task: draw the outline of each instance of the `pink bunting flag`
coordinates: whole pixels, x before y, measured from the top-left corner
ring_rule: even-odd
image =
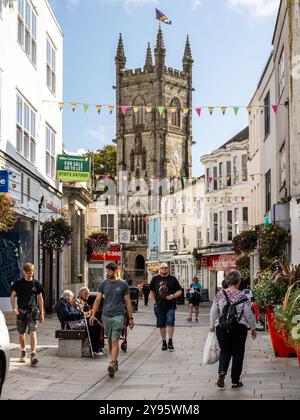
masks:
[[[277,114],[278,109],[278,105],[272,105],[273,111],[274,109],[275,114]]]
[[[243,195],[241,198],[244,203],[245,198]]]
[[[209,183],[211,183],[213,179],[212,177],[208,177]]]
[[[200,108],[196,108],[196,112],[200,118],[201,114],[202,109]]]
[[[128,106],[121,106],[121,108],[123,115],[126,115],[127,107]]]

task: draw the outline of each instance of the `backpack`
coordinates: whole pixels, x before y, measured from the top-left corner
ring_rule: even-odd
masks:
[[[228,332],[236,331],[243,314],[243,309],[240,316],[238,317],[236,306],[242,303],[244,303],[248,301],[247,297],[235,303],[232,303],[229,299],[227,294],[224,290],[223,293],[225,297],[227,302],[223,309],[221,314],[219,317],[219,327],[222,329],[226,330]]]

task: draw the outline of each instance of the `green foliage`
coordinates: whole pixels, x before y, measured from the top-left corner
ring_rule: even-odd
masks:
[[[14,202],[13,202],[8,194],[1,193],[0,196],[0,232],[3,231],[8,231],[14,227],[16,220],[16,215],[13,209],[14,205]]]
[[[262,311],[269,307],[273,307],[282,303],[284,299],[286,293],[288,289],[288,284],[283,277],[278,278],[274,282],[274,273],[271,271],[265,271],[260,273],[256,282],[254,290],[254,299],[255,303],[260,309]]]
[[[290,295],[286,304],[276,306],[274,311],[275,315],[275,322],[276,328],[280,331],[288,331],[288,336],[289,344],[293,346],[300,346],[300,324],[298,323],[298,329],[297,326],[297,322],[299,322],[295,317],[299,317],[300,321],[300,287],[298,286]],[[295,333],[295,327],[296,329],[296,336]]]
[[[109,249],[110,244],[109,240],[108,235],[106,232],[98,231],[94,231],[88,236],[87,241],[87,256],[88,262],[92,257],[93,253],[98,254],[106,254]]]
[[[269,225],[260,227],[259,234],[259,247],[261,256],[264,260],[272,263],[274,259],[279,258],[281,259],[285,257],[287,244],[289,243],[290,238],[290,234],[284,229],[280,226],[275,224],[271,224]]]
[[[65,220],[61,218],[56,220],[52,218],[52,219],[44,223],[41,233],[41,243],[43,248],[49,250],[49,251],[54,250],[62,253],[63,248],[71,245],[72,236],[72,232],[71,228]]]
[[[113,179],[116,177],[117,167],[117,153],[116,146],[112,145],[106,145],[101,149],[97,150],[97,152],[93,153],[93,158],[94,166],[93,173],[95,174],[96,180],[100,176],[108,176]]]
[[[233,251],[238,255],[244,254],[248,255],[254,251],[257,245],[257,232],[254,230],[243,231],[240,235],[237,235],[233,240]]]

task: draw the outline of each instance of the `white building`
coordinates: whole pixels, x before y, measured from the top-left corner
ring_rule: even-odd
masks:
[[[204,239],[204,245],[201,250],[201,256],[204,288],[209,289],[209,295],[210,301],[215,295],[217,290],[221,284],[227,271],[236,268],[235,264],[236,258],[232,250],[232,239],[241,232],[247,230],[249,225],[250,190],[249,185],[248,153],[249,151],[249,129],[247,127],[218,149],[212,153],[201,157],[201,161],[205,166],[206,180],[205,193],[205,225],[206,233]]]
[[[200,248],[202,245],[204,232],[203,228],[204,214],[204,176],[187,183],[184,188],[179,187],[174,193],[162,199],[162,208],[160,234],[161,232],[159,262],[168,262],[170,265],[171,273],[175,275],[184,289],[186,290],[192,282],[192,278],[198,274],[193,254],[194,249]]]
[[[12,1],[1,0],[0,17],[0,169],[11,171],[10,180],[10,189],[11,195],[16,204],[18,220],[13,230],[0,236],[1,240],[0,250],[1,282],[9,283],[20,276],[16,265],[31,261],[41,270],[36,274],[51,295],[59,295],[60,267],[55,264],[57,260],[56,256],[42,255],[39,249],[39,233],[40,223],[61,213],[61,195],[56,178],[56,155],[62,152],[62,116],[58,105],[45,101],[62,101],[63,65],[63,34],[49,5],[47,0],[24,0]],[[8,299],[1,300],[0,308],[9,309]],[[19,260],[12,250],[17,246],[20,256]],[[51,272],[45,273],[45,266],[50,262]],[[10,292],[6,286],[5,297]]]

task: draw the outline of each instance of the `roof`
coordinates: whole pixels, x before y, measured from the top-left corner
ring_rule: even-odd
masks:
[[[226,147],[232,143],[241,142],[242,142],[249,139],[249,126],[247,126],[247,127],[233,137],[227,142],[219,148],[216,150],[226,149]]]

